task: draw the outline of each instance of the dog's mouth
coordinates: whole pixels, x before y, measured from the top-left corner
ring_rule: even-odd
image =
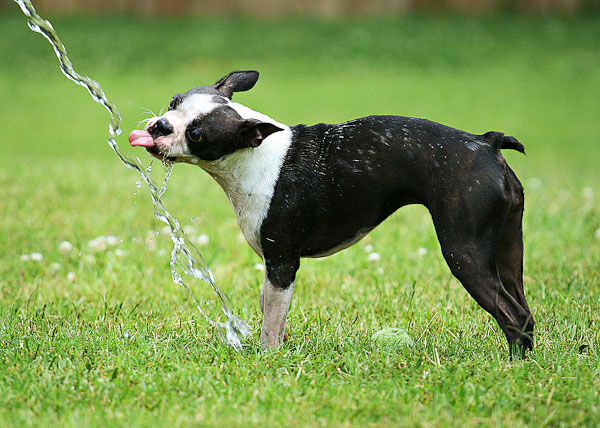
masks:
[[[166,161],[175,162],[177,158],[173,157],[167,156],[161,153],[158,147],[155,145],[156,146],[148,147],[146,148],[147,152],[151,154],[153,156],[162,161]]]
[[[129,138],[130,145],[134,147],[139,146],[143,147],[153,156],[163,161],[167,161],[176,162],[176,157],[170,157],[162,153],[159,148],[155,143],[154,139],[147,131],[139,130],[135,130],[130,133]]]

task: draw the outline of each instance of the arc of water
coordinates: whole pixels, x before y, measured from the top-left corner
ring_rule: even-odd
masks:
[[[26,16],[29,28],[45,37],[51,44],[59,61],[61,71],[67,78],[77,84],[86,88],[94,100],[105,108],[110,113],[109,134],[108,143],[119,158],[128,168],[136,170],[149,188],[155,217],[164,223],[170,226],[173,245],[170,262],[172,278],[174,282],[185,288],[199,311],[210,324],[216,328],[228,344],[238,350],[242,349],[240,337],[244,337],[250,332],[247,323],[233,314],[231,302],[216,284],[212,273],[208,268],[201,254],[186,236],[179,222],[163,205],[162,197],[166,189],[173,168],[173,164],[165,164],[166,168],[164,183],[159,189],[150,176],[152,164],[144,170],[138,157],[134,158],[128,156],[119,149],[116,139],[121,133],[120,125],[122,118],[116,106],[110,101],[97,81],[76,72],[67,54],[66,48],[59,38],[50,22],[40,17],[29,0],[14,0]],[[225,324],[211,319],[200,306],[191,289],[184,281],[182,276],[177,270],[178,266],[187,275],[201,280],[208,283],[217,295],[221,303],[221,308],[227,319]]]

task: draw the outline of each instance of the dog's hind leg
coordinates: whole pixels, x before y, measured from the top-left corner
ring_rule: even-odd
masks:
[[[530,349],[532,345],[532,338],[533,322],[529,310],[521,305],[505,288],[498,274],[494,257],[491,253],[491,249],[478,240],[464,240],[455,245],[442,246],[443,254],[452,272],[481,307],[491,314],[496,320],[506,336],[512,354],[516,352],[524,357],[525,349]]]
[[[496,262],[499,275],[504,286],[512,296],[527,312],[529,316],[525,323],[520,330],[523,335],[530,336],[524,338],[522,345],[530,350],[533,344],[531,339],[534,327],[534,321],[529,308],[525,295],[523,285],[523,250],[522,221],[524,205],[524,200],[522,187],[512,172],[508,170],[507,178],[511,179],[513,192],[510,197],[511,203],[510,209],[502,229],[498,244],[498,250],[496,256]]]
[[[506,218],[505,223],[502,227],[498,245],[498,249],[496,260],[498,270],[501,280],[505,287],[509,292],[525,309],[529,310],[525,296],[523,286],[523,249],[522,222],[524,207],[524,199],[522,187],[512,172],[507,168],[507,177],[510,181],[510,192],[509,196],[510,202],[510,208]]]
[[[449,203],[430,208],[444,257],[454,275],[478,303],[483,308],[495,318],[507,338],[511,353],[524,357],[525,349],[532,347],[532,337],[533,321],[527,307],[522,305],[518,298],[512,295],[503,284],[497,265],[499,235],[505,222],[506,205],[504,199],[493,201],[487,209],[481,209],[481,205],[465,199],[456,199]],[[516,283],[508,282],[512,292]],[[514,253],[513,260],[517,259],[519,253]],[[517,273],[512,273],[510,278],[516,278]],[[507,278],[508,267],[504,274]]]

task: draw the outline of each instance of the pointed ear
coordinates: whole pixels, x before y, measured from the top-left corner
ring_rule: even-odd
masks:
[[[229,99],[231,99],[234,92],[246,91],[252,88],[259,78],[259,73],[256,71],[251,70],[247,71],[235,71],[230,73],[212,86],[218,90]]]
[[[242,121],[240,128],[240,134],[243,147],[258,147],[270,134],[283,130],[283,129],[273,124],[267,122],[263,122],[255,119],[250,119]]]

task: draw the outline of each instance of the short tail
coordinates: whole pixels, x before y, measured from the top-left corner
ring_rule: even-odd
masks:
[[[505,136],[504,133],[491,131],[483,135],[483,137],[487,142],[491,144],[497,149],[510,149],[518,151],[525,154],[525,149],[523,145],[515,138],[511,136]]]

